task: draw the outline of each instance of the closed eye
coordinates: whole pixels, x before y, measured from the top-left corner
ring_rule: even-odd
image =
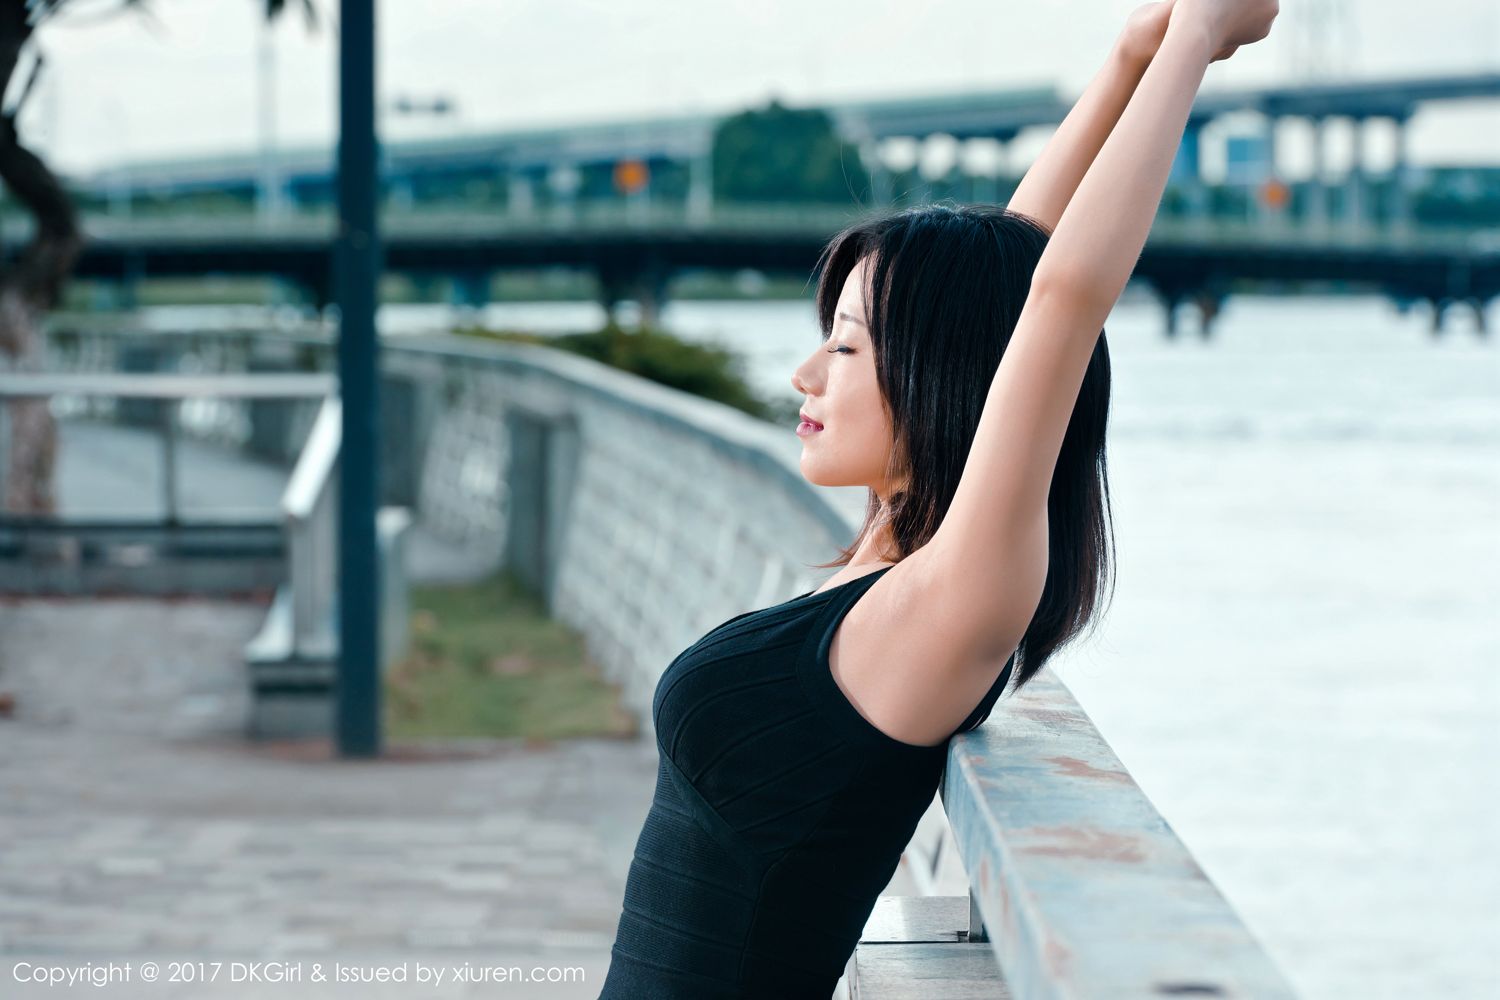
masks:
[[[854,353],[853,349],[843,345],[839,345],[834,348],[828,350],[826,353],[832,353],[847,352],[851,354]]]

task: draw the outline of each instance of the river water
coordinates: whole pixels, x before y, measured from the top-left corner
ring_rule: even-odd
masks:
[[[1196,337],[1194,316],[1185,309],[1178,341],[1164,340],[1159,306],[1128,293],[1106,324],[1115,372],[1109,450],[1118,557],[1117,588],[1101,629],[1052,661],[1138,782],[1305,998],[1324,999],[1500,996],[1500,779],[1500,423],[1500,307],[1489,311],[1490,342],[1476,336],[1471,312],[1454,309],[1445,336],[1433,339],[1426,309],[1402,315],[1379,297],[1234,297],[1227,302],[1209,342]],[[684,337],[722,342],[744,353],[754,385],[795,399],[790,372],[818,343],[810,303],[675,302],[662,321]],[[543,331],[587,328],[602,320],[597,306],[582,304],[491,305],[480,317],[489,325]],[[382,328],[392,336],[451,323],[447,308],[411,306],[383,309]]]

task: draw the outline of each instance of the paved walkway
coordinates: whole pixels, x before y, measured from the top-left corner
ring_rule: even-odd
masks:
[[[241,738],[246,687],[239,650],[263,617],[260,607],[226,602],[117,601],[0,603],[0,685],[16,696],[15,715],[0,725],[0,997],[69,996],[72,991],[14,981],[18,960],[70,968],[122,959],[136,963],[135,981],[108,987],[112,996],[388,996],[593,997],[602,983],[633,841],[649,803],[656,757],[646,741],[592,740],[532,748],[512,742],[420,751],[393,746],[386,760],[352,763],[332,758],[327,741],[254,745]],[[339,962],[372,968],[414,963],[582,967],[583,983],[359,986],[310,983],[310,961]],[[227,965],[214,985],[141,983],[138,965],[147,958],[221,962],[268,956],[304,963],[302,983],[232,983]]]

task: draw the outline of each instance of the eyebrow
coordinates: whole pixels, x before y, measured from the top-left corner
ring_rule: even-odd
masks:
[[[867,327],[864,321],[846,312],[840,311],[836,314],[838,317],[859,325]]]

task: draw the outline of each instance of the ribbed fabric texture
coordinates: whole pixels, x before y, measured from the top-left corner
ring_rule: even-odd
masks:
[[[833,632],[855,602],[890,566],[829,589],[735,617],[711,630],[672,661],[657,685],[652,706],[660,761],[654,798],[636,846],[601,1000],[707,1000],[758,998],[828,1000],[882,889],[888,884],[942,774],[948,746],[922,747],[892,738],[864,719],[838,688],[826,661]],[[1013,659],[958,732],[982,723],[1009,679]]]

